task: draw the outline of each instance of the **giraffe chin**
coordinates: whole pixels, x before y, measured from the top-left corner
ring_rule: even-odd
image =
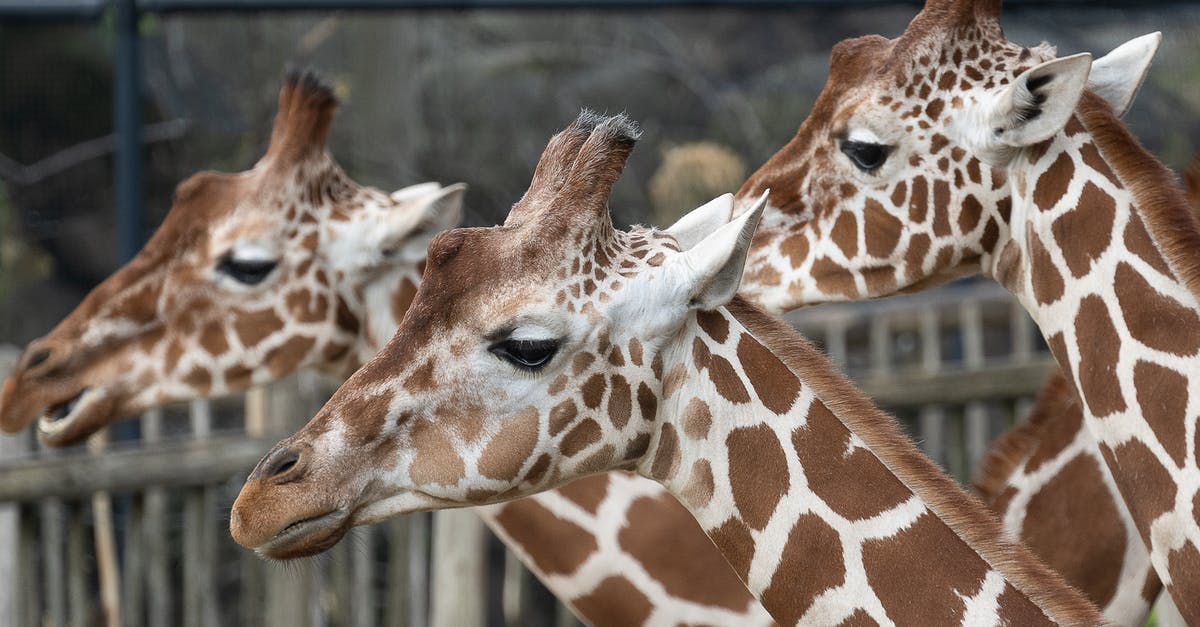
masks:
[[[86,388],[72,398],[47,408],[38,419],[38,431],[40,439],[48,446],[56,447],[65,446],[83,440],[106,425],[111,421],[115,403],[113,398],[100,389],[94,388]]]
[[[340,509],[291,523],[270,540],[253,550],[261,557],[278,560],[289,560],[312,556],[324,552],[337,544],[353,525],[349,510]]]

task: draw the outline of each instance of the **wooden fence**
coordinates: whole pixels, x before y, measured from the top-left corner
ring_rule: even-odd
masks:
[[[354,531],[327,556],[294,564],[267,563],[235,545],[227,533],[228,511],[246,473],[266,450],[316,411],[332,386],[305,374],[231,400],[192,403],[185,410],[157,410],[141,418],[139,439],[108,445],[99,437],[84,447],[63,451],[39,450],[31,436],[0,438],[0,625],[113,625],[206,627],[219,625],[368,626],[571,625],[575,623],[492,538],[485,543],[481,524],[469,512],[408,516]],[[829,353],[874,398],[901,418],[930,454],[960,479],[968,478],[992,438],[1022,416],[1052,363],[1031,321],[1004,291],[990,282],[951,286],[933,293],[868,303],[825,306],[795,313],[788,319]],[[431,573],[431,561],[443,566]]]

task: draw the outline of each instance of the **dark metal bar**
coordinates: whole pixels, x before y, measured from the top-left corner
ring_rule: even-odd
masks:
[[[0,17],[21,19],[58,20],[83,19],[94,19],[100,16],[109,0],[0,0]]]
[[[114,58],[114,124],[117,140],[115,158],[115,184],[118,238],[118,252],[121,262],[127,261],[137,253],[144,241],[143,210],[143,153],[140,139],[142,122],[141,101],[141,56],[138,26],[139,10],[135,0],[114,0],[117,37]]]

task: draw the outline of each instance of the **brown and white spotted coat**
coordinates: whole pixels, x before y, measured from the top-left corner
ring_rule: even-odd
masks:
[[[1200,348],[1190,341],[1200,327],[1190,245],[1197,227],[1173,179],[1128,133],[1101,99],[1083,90],[1088,59],[1072,56],[1044,66],[1054,55],[1047,45],[1029,50],[1006,41],[999,30],[997,2],[932,1],[898,40],[868,37],[843,42],[834,48],[829,82],[799,134],[748,181],[740,194],[746,202],[770,187],[771,204],[751,254],[747,291],[775,307],[878,296],[925,287],[981,268],[1011,289],[1031,312],[1083,400],[1084,420],[1151,554],[1151,562],[1186,618],[1200,620],[1200,541],[1196,425]],[[1146,601],[1137,596],[1157,584],[1127,572],[1092,593],[1111,608],[1120,596],[1144,612]],[[883,162],[867,169],[852,158],[878,157],[855,142],[885,147]],[[1122,536],[1112,516],[1103,532],[1114,539]],[[1127,538],[1123,554],[1128,561],[1137,553]],[[1097,480],[1104,476],[1083,470],[1085,458],[1074,469]],[[1054,457],[1070,463],[1075,452]],[[1059,435],[1079,434],[1066,426]],[[1090,492],[1103,500],[1103,488]]]
[[[398,333],[380,354],[355,374],[308,425],[266,456],[247,481],[230,515],[234,539],[267,555],[285,557],[316,553],[336,543],[349,528],[405,512],[503,501],[550,488],[581,476],[613,468],[632,468],[659,481],[684,502],[767,610],[782,624],[961,624],[1101,623],[1096,609],[1020,546],[1006,543],[995,520],[937,468],[817,352],[785,326],[733,297],[758,213],[754,210],[681,253],[672,236],[652,230],[614,231],[609,219],[607,200],[637,134],[623,117],[601,120],[586,115],[550,141],[527,192],[501,228],[452,230],[433,241],[422,285]]]
[[[157,234],[138,256],[101,286],[51,334],[28,347],[22,369],[11,378],[0,413],[7,429],[15,430],[50,406],[88,390],[101,396],[63,417],[56,408],[44,422],[41,435],[52,445],[80,439],[117,418],[162,403],[231,393],[311,367],[345,378],[376,353],[394,333],[416,291],[429,237],[459,221],[462,186],[418,185],[389,194],[353,183],[324,150],[336,102],[312,75],[291,77],[283,90],[270,150],[254,169],[238,174],[201,173],[181,185],[175,204]],[[561,599],[592,625],[742,624],[763,627],[773,624],[683,507],[657,483],[626,474],[592,476],[537,497],[478,510],[481,517]],[[222,267],[235,254],[274,263],[254,285],[241,284]],[[702,579],[689,576],[697,566],[711,575]]]

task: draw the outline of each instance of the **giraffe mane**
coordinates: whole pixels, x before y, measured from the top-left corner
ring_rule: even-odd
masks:
[[[803,379],[825,403],[901,481],[925,501],[932,512],[975,549],[988,563],[1004,572],[1013,586],[1051,614],[1052,620],[1066,624],[1104,624],[1105,620],[1095,606],[1031,553],[1024,545],[1007,539],[999,522],[979,501],[943,472],[905,436],[893,418],[878,408],[838,371],[829,359],[783,321],[772,317],[740,297],[735,297],[727,306],[732,315],[789,368]]]
[[[272,158],[278,161],[291,162],[324,150],[338,101],[331,87],[327,84],[311,69],[289,71],[280,92],[278,109],[268,149],[264,159]]]
[[[1150,234],[1159,247],[1171,269],[1177,274],[1195,298],[1200,298],[1200,221],[1189,204],[1176,175],[1145,149],[1113,112],[1107,102],[1090,91],[1084,93],[1076,109],[1081,121],[1092,136],[1102,156],[1122,183],[1129,190]]]
[[[1025,420],[1018,426],[1006,432],[996,439],[986,453],[979,467],[979,474],[971,483],[985,503],[993,503],[1008,487],[1008,480],[1016,469],[1024,463],[1043,440],[1041,432],[1045,426],[1065,414],[1067,406],[1077,401],[1076,391],[1061,370],[1055,370],[1049,376]]]

